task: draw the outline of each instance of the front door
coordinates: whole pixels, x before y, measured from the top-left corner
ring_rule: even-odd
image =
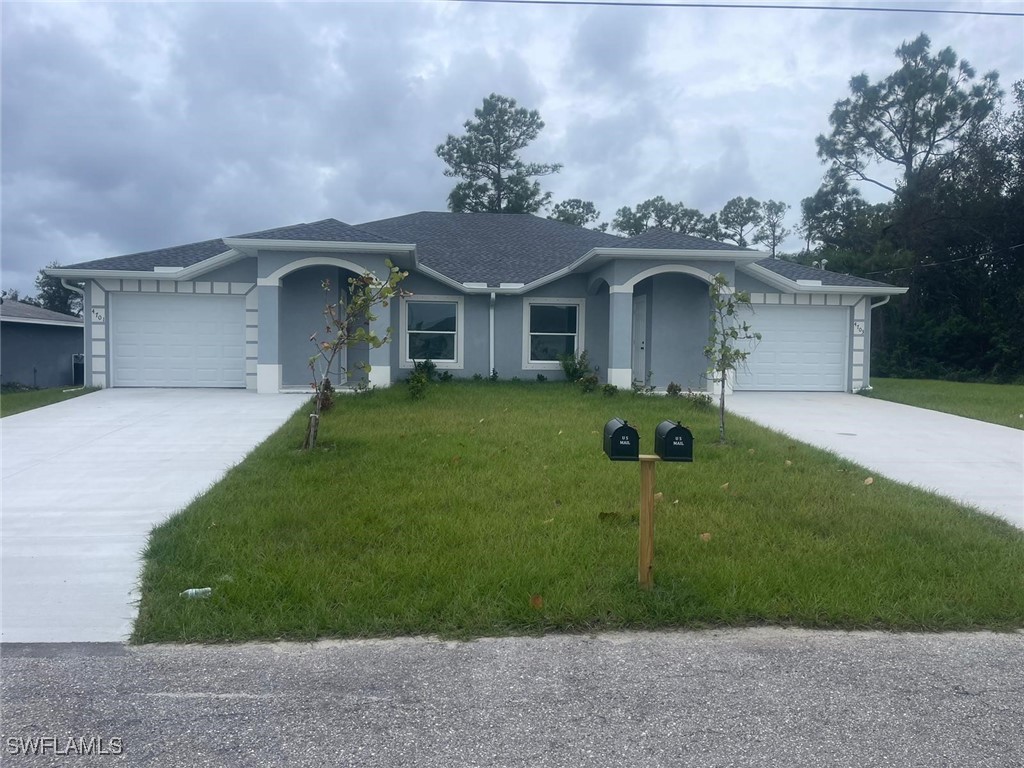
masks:
[[[632,317],[632,382],[646,383],[647,373],[647,352],[646,348],[647,340],[647,297],[643,294],[633,296]]]

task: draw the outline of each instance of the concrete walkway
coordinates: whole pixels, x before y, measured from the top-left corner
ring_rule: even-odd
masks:
[[[858,395],[838,393],[769,393],[737,392],[727,398],[727,410],[795,438],[828,450],[890,478],[939,493],[1005,519],[1024,529],[1024,431]]]
[[[151,529],[208,488],[283,423],[304,402],[301,397],[282,395],[270,396],[235,390],[109,389],[0,420],[2,447],[2,548],[2,641],[12,642],[122,641],[128,637],[135,616],[140,557]]]

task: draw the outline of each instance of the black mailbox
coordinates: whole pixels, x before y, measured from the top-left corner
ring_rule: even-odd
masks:
[[[605,425],[604,434],[604,451],[612,461],[639,461],[639,435],[636,429],[620,418],[613,418]]]
[[[658,425],[655,434],[655,452],[663,461],[693,462],[693,436],[689,429],[676,422],[665,420]]]

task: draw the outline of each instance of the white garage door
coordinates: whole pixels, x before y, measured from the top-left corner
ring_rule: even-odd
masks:
[[[739,366],[736,377],[736,389],[743,390],[784,391],[846,391],[848,384],[848,309],[840,307],[796,306],[770,306],[756,305],[750,323],[752,330],[762,334],[762,338],[746,362],[746,366]]]
[[[116,387],[245,387],[245,313],[244,298],[239,296],[124,293],[112,295],[111,319],[112,382]]]

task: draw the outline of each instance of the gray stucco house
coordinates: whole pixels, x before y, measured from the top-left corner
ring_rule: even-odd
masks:
[[[83,354],[84,325],[81,318],[10,300],[0,303],[0,381],[4,384],[17,384],[42,388],[73,385],[73,356]]]
[[[857,391],[869,383],[871,310],[906,289],[768,258],[761,252],[657,229],[629,239],[529,215],[421,212],[352,226],[330,219],[49,269],[54,276],[85,283],[86,382],[100,387],[245,387],[262,393],[309,387],[310,334],[322,327],[323,279],[343,291],[349,277],[366,273],[386,275],[385,259],[410,272],[402,287],[412,293],[381,312],[374,330],[395,329],[392,343],[380,349],[350,349],[347,363],[370,362],[369,384],[383,387],[406,376],[415,360],[427,357],[459,378],[497,370],[502,377],[560,376],[559,353],[587,350],[602,379],[622,388],[646,379],[660,389],[672,382],[696,390],[709,390],[702,351],[709,331],[708,283],[721,272],[735,288],[750,292],[754,313],[749,322],[764,337],[732,385],[737,389]]]

